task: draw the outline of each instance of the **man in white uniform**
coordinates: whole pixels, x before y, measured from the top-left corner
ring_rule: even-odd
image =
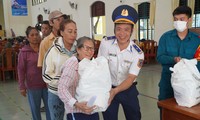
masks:
[[[135,23],[136,24],[138,17],[138,15],[135,9],[130,6],[126,5],[123,5],[119,6],[114,10],[112,15],[112,19],[115,24],[114,30],[115,36],[109,37],[104,38],[101,42],[101,44],[99,50],[98,56],[104,56],[108,59],[112,82],[112,88],[110,92],[110,96],[109,101],[110,106],[108,108],[103,114],[104,120],[118,120],[118,114],[119,104],[121,104],[123,108],[126,119],[127,120],[140,120],[141,118],[140,108],[139,103],[137,96],[138,96],[138,92],[136,87],[137,81],[136,83],[136,79],[143,64],[144,59],[144,55],[142,51],[134,42],[130,40],[130,38],[132,34]]]

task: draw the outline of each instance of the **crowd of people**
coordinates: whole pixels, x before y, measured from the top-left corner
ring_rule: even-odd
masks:
[[[46,120],[63,120],[66,112],[66,120],[99,120],[99,116],[98,112],[94,112],[97,106],[87,104],[93,100],[83,101],[78,101],[76,98],[76,89],[79,84],[80,77],[79,72],[79,64],[84,59],[92,60],[95,49],[95,41],[89,37],[84,36],[77,39],[78,29],[74,20],[66,19],[66,15],[59,11],[55,10],[49,14],[49,20],[41,22],[41,27],[42,36],[40,36],[40,31],[36,27],[27,26],[26,37],[29,43],[20,50],[18,60],[18,72],[20,93],[24,96],[28,95],[28,102],[29,102],[33,120],[41,120],[41,115],[40,110],[41,104],[41,100],[43,101],[46,113]],[[128,5],[120,5],[112,12],[112,19],[114,23],[114,32],[115,36],[107,36],[102,39],[98,52],[98,57],[104,56],[107,59],[112,83],[108,101],[108,108],[104,111],[102,111],[104,120],[118,120],[118,115],[119,105],[121,104],[125,114],[126,120],[141,120],[141,115],[138,97],[139,93],[136,86],[138,84],[136,79],[143,65],[144,59],[144,54],[140,48],[130,39],[138,19],[138,15],[135,9]],[[195,34],[188,30],[188,22],[191,21],[191,9],[186,6],[182,6],[175,9],[173,13],[175,29],[165,33],[160,39],[160,43],[158,47],[158,51],[157,58],[163,67],[161,78],[159,85],[160,89],[159,94],[159,100],[162,100],[173,97],[173,90],[170,83],[171,72],[169,71],[169,67],[174,66],[175,63],[179,62],[181,58],[193,59],[196,50],[200,44],[200,38]],[[198,67],[200,69],[199,64]]]

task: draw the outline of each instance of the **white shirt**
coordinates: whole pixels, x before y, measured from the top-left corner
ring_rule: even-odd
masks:
[[[111,75],[112,83],[113,86],[117,86],[121,84],[128,76],[128,74],[138,75],[143,63],[144,57],[144,55],[142,51],[134,42],[130,40],[130,42],[127,48],[121,51],[120,50],[119,45],[118,47],[117,39],[113,38],[107,40],[107,38],[106,38],[102,40],[101,43],[99,50],[98,56],[103,56],[107,58],[109,62],[109,66]]]

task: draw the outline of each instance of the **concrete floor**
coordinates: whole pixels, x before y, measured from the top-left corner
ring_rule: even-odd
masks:
[[[148,64],[150,65],[145,64],[141,70],[141,71],[137,79],[138,82],[137,87],[140,93],[139,98],[142,116],[142,120],[159,120],[159,111],[157,107],[158,86],[158,83],[160,79],[161,70],[161,66],[158,64]],[[0,81],[0,120],[31,120],[31,115],[29,106],[27,98],[24,97],[20,95],[17,82],[14,80],[9,80],[9,79],[4,82]],[[120,107],[119,114],[119,120],[125,120],[124,113],[123,115],[123,111]],[[45,113],[42,113],[43,120],[45,120]],[[101,113],[100,112],[100,116],[101,120],[103,120]]]

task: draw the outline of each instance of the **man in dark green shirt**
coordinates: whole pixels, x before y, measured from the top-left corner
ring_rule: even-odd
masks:
[[[161,62],[162,67],[162,71],[161,78],[159,85],[160,89],[159,94],[159,100],[163,100],[169,98],[174,97],[170,79],[171,79],[171,72],[168,67],[173,67],[176,63],[180,61],[181,58],[192,59],[194,58],[194,55],[197,49],[200,44],[200,39],[198,35],[188,30],[188,22],[192,22],[191,14],[191,10],[192,9],[187,6],[181,6],[177,8],[176,8],[173,13],[174,21],[174,25],[175,29],[167,32],[162,35],[159,41],[159,43],[157,55],[157,59],[160,64]],[[200,66],[199,61],[197,66],[200,71]]]
[[[192,22],[191,13],[192,13],[191,9],[187,6],[179,6],[173,11],[174,25],[175,29],[167,32],[162,35],[159,41],[159,44],[157,54],[157,59],[160,64],[161,62],[162,68],[161,79],[159,85],[159,94],[158,99],[161,100],[165,100],[165,99],[174,97],[174,93],[171,84],[171,74],[172,72],[168,68],[172,67],[183,58],[189,59],[193,59],[196,51],[198,47],[200,44],[200,39],[198,35],[192,32],[188,29],[188,22]],[[200,71],[200,64],[199,61],[197,66]]]

